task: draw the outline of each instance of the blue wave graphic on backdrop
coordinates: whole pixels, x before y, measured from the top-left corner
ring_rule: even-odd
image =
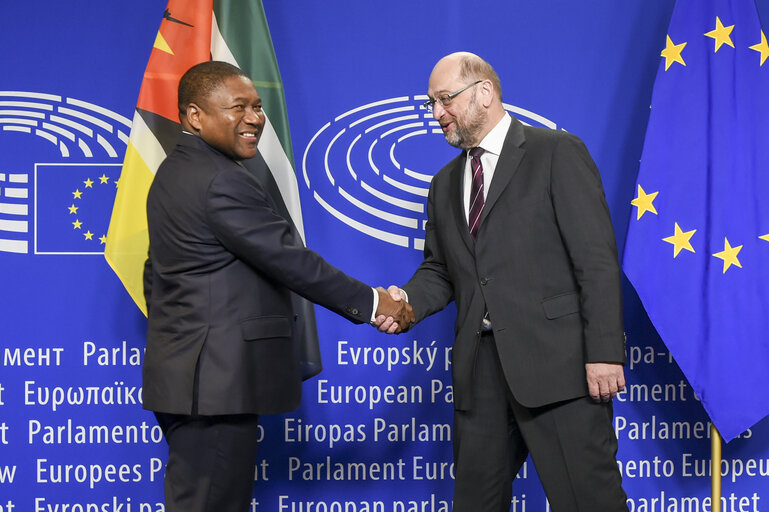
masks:
[[[103,107],[84,101],[52,94],[21,91],[0,91],[0,135],[12,141],[17,154],[24,154],[26,161],[7,162],[0,154],[0,252],[27,254],[32,248],[36,254],[103,254],[103,242],[119,175],[119,166],[125,151],[131,124],[129,119]],[[47,156],[45,163],[39,161],[41,155],[58,155],[58,163]],[[23,151],[17,151],[20,143]]]
[[[428,96],[417,95],[391,98],[359,106],[339,115],[319,129],[306,146],[301,163],[305,183],[315,199],[327,212],[348,226],[376,239],[398,246],[422,250],[424,246],[424,225],[426,221],[426,200],[433,175],[438,169],[423,168],[419,165],[430,165],[424,159],[425,147],[431,143],[446,145],[440,125],[421,106]],[[525,124],[556,129],[555,123],[530,111],[504,103],[506,109]]]

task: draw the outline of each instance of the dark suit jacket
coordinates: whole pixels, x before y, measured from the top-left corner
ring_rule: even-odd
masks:
[[[248,171],[195,136],[183,133],[177,146],[160,166],[150,189],[147,206],[150,244],[148,263],[145,272],[145,290],[149,316],[146,354],[143,370],[143,407],[165,413],[192,414],[195,401],[199,415],[251,413],[264,415],[296,409],[301,399],[301,378],[291,336],[294,320],[289,289],[357,323],[370,320],[374,298],[371,288],[326,263],[317,253],[296,244],[290,233],[290,226],[275,210],[261,183]]]
[[[561,131],[527,127],[513,118],[489,190],[476,240],[471,239],[461,201],[465,151],[447,165],[434,178],[429,191],[424,261],[405,287],[418,321],[444,307],[453,299],[458,304],[452,360],[455,408],[462,410],[471,408],[472,394],[471,383],[483,314],[488,309],[504,373],[515,398],[524,406],[535,407],[588,394],[584,364],[588,362],[625,362],[621,306],[620,275],[615,240],[598,170],[579,138]]]

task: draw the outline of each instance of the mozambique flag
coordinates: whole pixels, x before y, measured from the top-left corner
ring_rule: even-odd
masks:
[[[279,211],[291,224],[298,244],[304,241],[303,224],[282,84],[261,0],[242,2],[234,0],[170,0],[161,22],[143,79],[107,236],[105,255],[108,262],[142,312],[147,313],[143,292],[143,268],[148,252],[148,237],[146,211],[147,194],[157,168],[174,146],[181,130],[177,101],[178,82],[185,71],[197,63],[210,60],[226,61],[239,67],[251,77],[260,95],[267,118],[255,158],[244,162],[245,166],[256,175],[271,194]],[[294,294],[294,312],[299,318],[293,330],[301,351],[305,375],[309,376],[321,371],[313,304]]]
[[[765,127],[769,120],[769,45],[760,25],[754,0],[677,0],[673,13],[653,91],[652,104],[622,265],[660,336],[669,348],[724,440],[730,441],[769,413],[769,203],[764,199],[769,189],[769,145]]]

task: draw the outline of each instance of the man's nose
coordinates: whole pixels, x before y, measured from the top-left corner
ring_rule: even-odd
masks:
[[[445,112],[445,110],[444,106],[440,103],[436,101],[433,105],[432,115],[435,120],[439,120]]]
[[[257,110],[253,108],[247,108],[246,113],[244,117],[244,121],[250,124],[262,124],[263,121],[262,112],[261,110]]]

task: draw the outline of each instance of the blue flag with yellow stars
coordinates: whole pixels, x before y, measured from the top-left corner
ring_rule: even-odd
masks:
[[[769,48],[753,0],[677,0],[670,23],[653,92],[650,117],[645,140],[625,248],[623,269],[635,288],[651,320],[725,440],[731,440],[769,414],[769,200],[769,62]]]

